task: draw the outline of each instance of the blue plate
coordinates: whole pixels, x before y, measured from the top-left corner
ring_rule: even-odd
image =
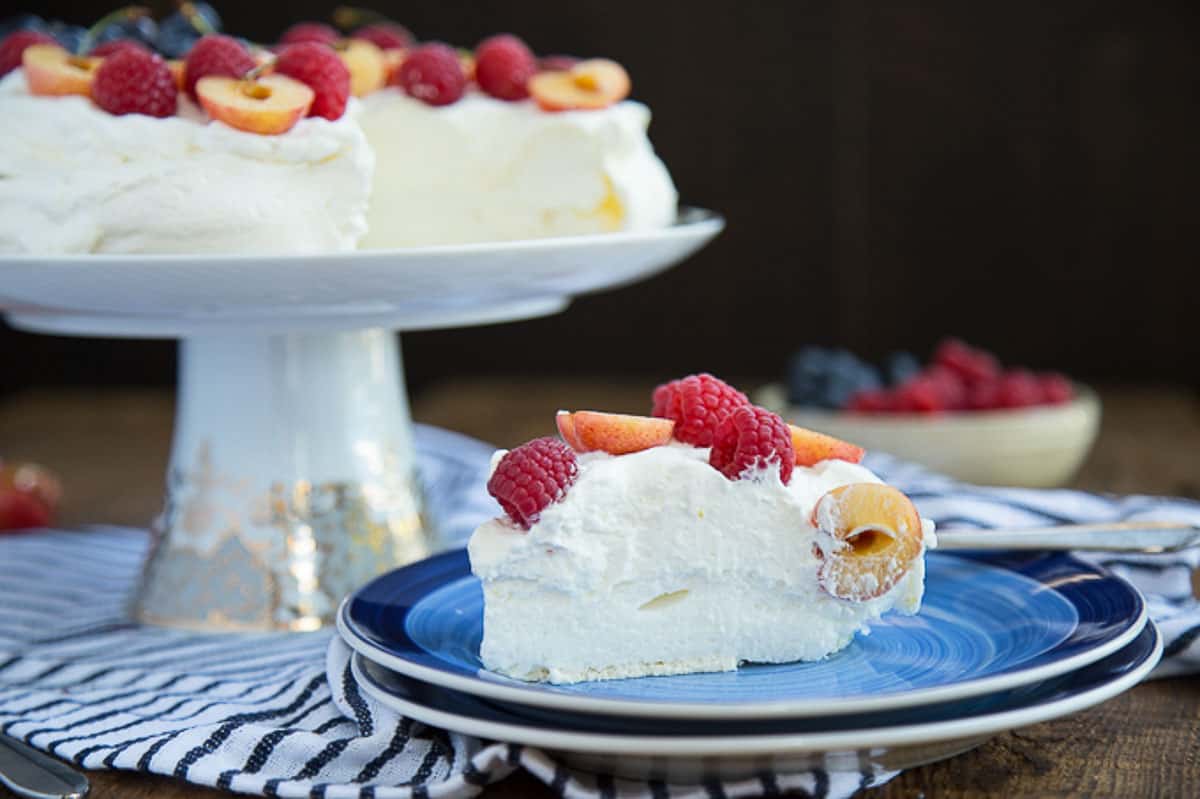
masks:
[[[630,751],[646,754],[646,740],[758,738],[764,736],[809,736],[825,748],[838,739],[859,751],[867,747],[991,733],[1075,711],[1115,695],[1143,678],[1160,659],[1162,644],[1156,626],[1147,623],[1133,641],[1105,658],[1056,678],[968,699],[929,704],[919,708],[823,718],[776,719],[741,721],[658,719],[611,717],[555,711],[498,703],[403,676],[356,655],[353,669],[361,685],[376,698],[405,715],[442,727],[498,740],[564,747],[561,736],[538,743],[521,737],[529,733],[601,736],[609,740],[590,742],[602,751],[610,751],[617,741],[629,741]],[[459,729],[464,722],[509,725],[510,729]],[[456,716],[461,721],[446,723],[445,715]],[[435,713],[439,718],[422,718]]]
[[[936,704],[879,714],[845,715],[819,719],[781,719],[741,721],[633,719],[544,710],[487,700],[398,675],[355,654],[351,670],[365,695],[405,717],[464,734],[544,748],[566,767],[629,779],[689,783],[705,780],[746,780],[760,777],[764,769],[778,773],[794,773],[813,769],[868,774],[903,769],[947,758],[972,749],[994,734],[1071,714],[1116,696],[1145,678],[1161,657],[1162,643],[1154,624],[1147,624],[1133,642],[1103,659],[1051,680],[970,700]]]
[[[587,713],[679,718],[724,719],[819,716],[882,711],[982,695],[1047,680],[1101,659],[1133,640],[1145,625],[1146,611],[1138,591],[1121,579],[1066,555],[971,558],[932,553],[927,558],[926,592],[922,612],[914,617],[887,615],[845,649],[822,662],[746,665],[736,671],[558,685],[520,682],[486,671],[478,659],[483,605],[481,586],[470,573],[466,552],[458,549],[383,575],[347,598],[338,616],[339,629],[349,645],[370,660],[405,675],[447,688],[524,705]]]

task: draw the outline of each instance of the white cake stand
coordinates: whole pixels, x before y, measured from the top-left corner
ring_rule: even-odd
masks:
[[[723,230],[724,220],[711,212],[687,208],[673,226],[659,230],[527,241],[310,256],[0,256],[0,308],[14,327],[38,333],[116,337],[181,338],[179,398],[163,515],[155,526],[159,533],[134,612],[148,622],[207,629],[314,629],[331,622],[341,597],[382,570],[422,557],[438,547],[436,532],[424,516],[415,477],[409,414],[396,330],[442,328],[520,320],[560,312],[577,295],[626,284],[656,274],[685,259]]]

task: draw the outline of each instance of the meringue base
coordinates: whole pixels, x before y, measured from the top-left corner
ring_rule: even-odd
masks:
[[[919,610],[924,574],[924,562],[920,560],[888,596],[866,603],[850,603],[814,593],[795,594],[777,585],[697,579],[646,600],[646,586],[627,584],[616,588],[611,595],[580,599],[518,578],[484,583],[486,634],[480,656],[490,669],[520,680],[562,683],[735,670],[742,663],[779,663],[820,660],[844,648],[868,623],[889,609],[910,616]]]

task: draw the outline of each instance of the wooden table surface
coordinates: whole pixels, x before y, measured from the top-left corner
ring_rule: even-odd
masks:
[[[1098,707],[1064,718],[998,736],[972,752],[907,772],[886,785],[861,793],[862,799],[937,796],[1038,797],[1200,797],[1200,678],[1176,678],[1144,684]],[[147,390],[112,392],[58,391],[19,395],[0,402],[0,456],[35,460],[51,466],[63,477],[67,492],[60,520],[65,525],[102,522],[143,526],[159,508],[174,405],[170,394]],[[1194,392],[1163,388],[1115,388],[1101,390],[1104,412],[1100,440],[1074,484],[1087,490],[1171,494],[1200,498],[1200,401]],[[591,407],[644,414],[648,404],[649,385],[626,381],[557,379],[516,381],[480,380],[441,384],[413,398],[415,419],[457,430],[507,447],[553,431],[553,412],[559,407]],[[223,794],[163,778],[120,772],[90,772],[95,799],[199,799]],[[487,797],[544,797],[553,795],[533,778],[519,773],[484,792]]]

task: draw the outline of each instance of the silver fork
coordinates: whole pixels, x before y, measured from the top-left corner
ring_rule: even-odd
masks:
[[[1117,523],[1064,525],[1034,528],[1012,529],[958,529],[937,531],[938,550],[1076,550],[1156,554],[1176,553],[1200,545],[1200,527],[1184,523],[1164,522],[1122,522]]]

